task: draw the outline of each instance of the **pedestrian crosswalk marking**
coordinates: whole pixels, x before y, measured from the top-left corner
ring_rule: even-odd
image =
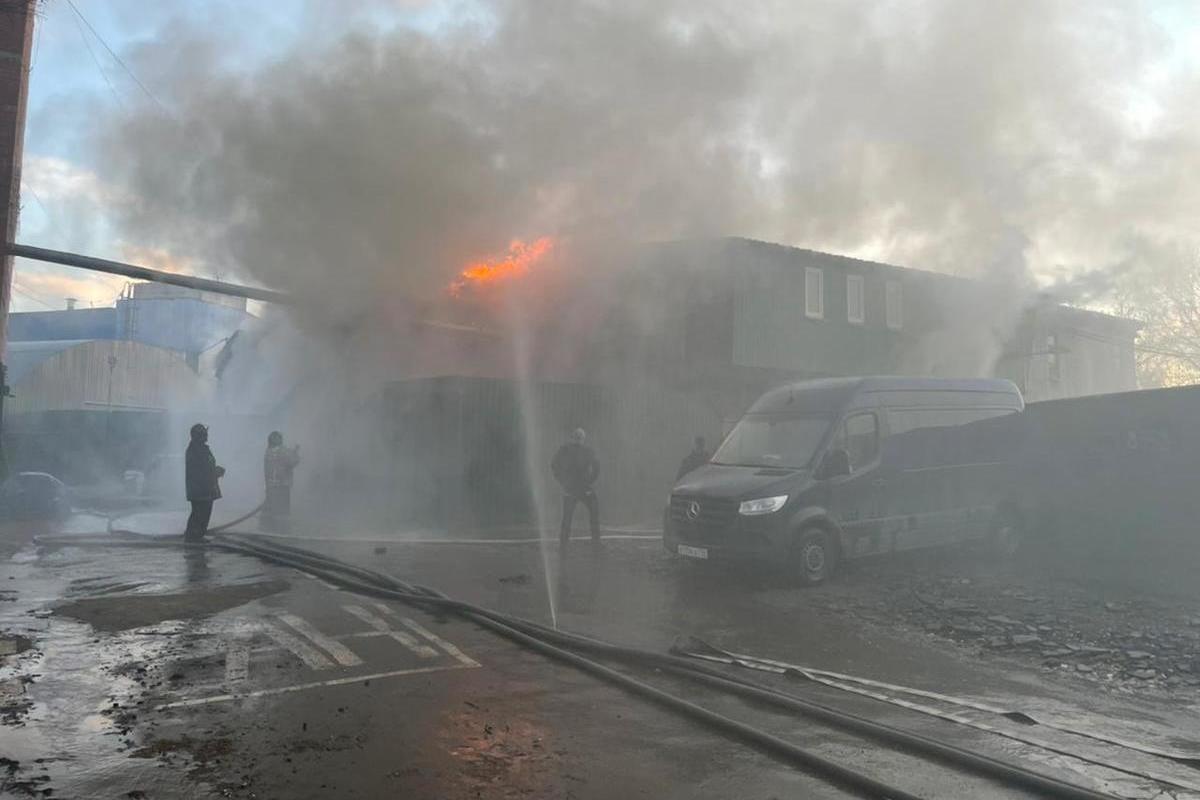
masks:
[[[361,659],[352,651],[342,643],[323,634],[305,620],[293,614],[287,613],[278,614],[278,619],[334,658],[342,666],[357,666],[363,663]]]
[[[410,618],[403,617],[393,608],[383,603],[376,602],[375,606],[389,616],[400,619],[401,623],[417,633],[440,647],[462,664],[466,666],[479,666],[477,662],[467,656],[457,647],[441,638]]]
[[[223,675],[218,673],[205,682],[192,683],[189,693],[197,694],[160,705],[160,709],[196,706],[255,697],[279,695],[314,688],[352,684],[360,681],[482,667],[479,663],[419,623],[382,603],[342,604],[342,610],[368,626],[366,631],[360,628],[330,634],[324,633],[307,620],[293,613],[274,611],[262,617],[240,617],[227,623],[223,646],[211,655],[223,656]],[[402,660],[396,669],[363,674],[363,669],[347,675],[287,685],[252,688],[255,678],[271,680],[266,673],[254,673],[253,667],[268,653],[288,652],[309,669],[329,675],[330,671],[364,666],[364,660],[346,645],[352,645],[364,653],[379,653],[378,649],[365,648],[365,640],[377,638],[399,642],[410,663],[414,655],[424,661],[423,665],[404,666]],[[324,616],[321,628],[341,628],[332,618]],[[393,649],[390,656],[380,653],[385,661],[397,658]]]
[[[326,669],[334,666],[331,660],[318,650],[287,629],[275,619],[271,619],[264,627],[266,634],[283,648],[289,651],[303,662],[310,668],[316,670]]]
[[[250,650],[246,642],[239,641],[232,644],[226,653],[225,662],[225,681],[227,685],[236,685],[246,680],[249,670]]]
[[[397,641],[411,651],[423,658],[436,658],[439,654],[434,648],[420,642],[414,637],[406,632],[392,629],[388,622],[366,609],[356,605],[344,605],[344,610],[363,621],[378,632],[388,636]]]

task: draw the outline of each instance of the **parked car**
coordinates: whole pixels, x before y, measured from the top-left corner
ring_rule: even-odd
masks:
[[[150,463],[146,470],[142,481],[143,493],[147,496],[161,498],[182,498],[184,494],[184,473],[185,457],[183,453],[157,455]]]
[[[1021,519],[1013,497],[1012,459],[1005,453],[1013,440],[1011,419],[1024,408],[1019,390],[1009,380],[897,378],[832,379],[797,383],[765,393],[731,431],[706,465],[685,476],[673,489],[664,517],[664,544],[670,552],[692,559],[755,559],[789,566],[806,584],[826,581],[841,560],[990,536],[1010,551],[1020,539]]]
[[[40,520],[57,519],[68,515],[71,509],[66,485],[54,476],[41,472],[21,472],[8,478],[0,486],[0,517],[10,520]]]

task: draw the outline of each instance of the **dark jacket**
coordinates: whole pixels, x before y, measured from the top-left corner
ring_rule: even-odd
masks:
[[[552,473],[564,491],[569,495],[580,496],[589,492],[599,475],[599,464],[592,449],[586,445],[571,442],[561,446],[552,460]]]
[[[709,462],[711,454],[703,450],[692,450],[683,460],[680,465],[676,480],[680,479],[689,473]]]
[[[185,457],[186,491],[188,501],[211,501],[221,498],[219,479],[221,472],[208,445],[194,441],[188,444]]]

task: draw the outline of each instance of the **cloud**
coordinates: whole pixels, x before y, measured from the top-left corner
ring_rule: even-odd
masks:
[[[47,156],[30,155],[24,159],[22,171],[22,184],[34,191],[42,202],[66,201],[86,203],[94,206],[96,211],[101,211],[107,204],[127,202],[130,196],[119,191],[113,186],[104,182],[96,171],[63,158]]]
[[[14,288],[13,304],[16,311],[41,311],[66,308],[66,298],[76,298],[80,307],[94,306],[101,307],[111,307],[126,282],[123,278],[64,271],[58,268],[30,264],[19,259],[13,278]]]

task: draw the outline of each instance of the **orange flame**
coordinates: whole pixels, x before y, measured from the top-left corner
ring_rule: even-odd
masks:
[[[525,275],[553,249],[554,243],[550,237],[542,237],[528,243],[515,239],[510,242],[506,256],[472,262],[462,269],[457,278],[449,284],[448,291],[453,296],[460,296],[465,288],[469,286],[480,287],[508,281]]]

